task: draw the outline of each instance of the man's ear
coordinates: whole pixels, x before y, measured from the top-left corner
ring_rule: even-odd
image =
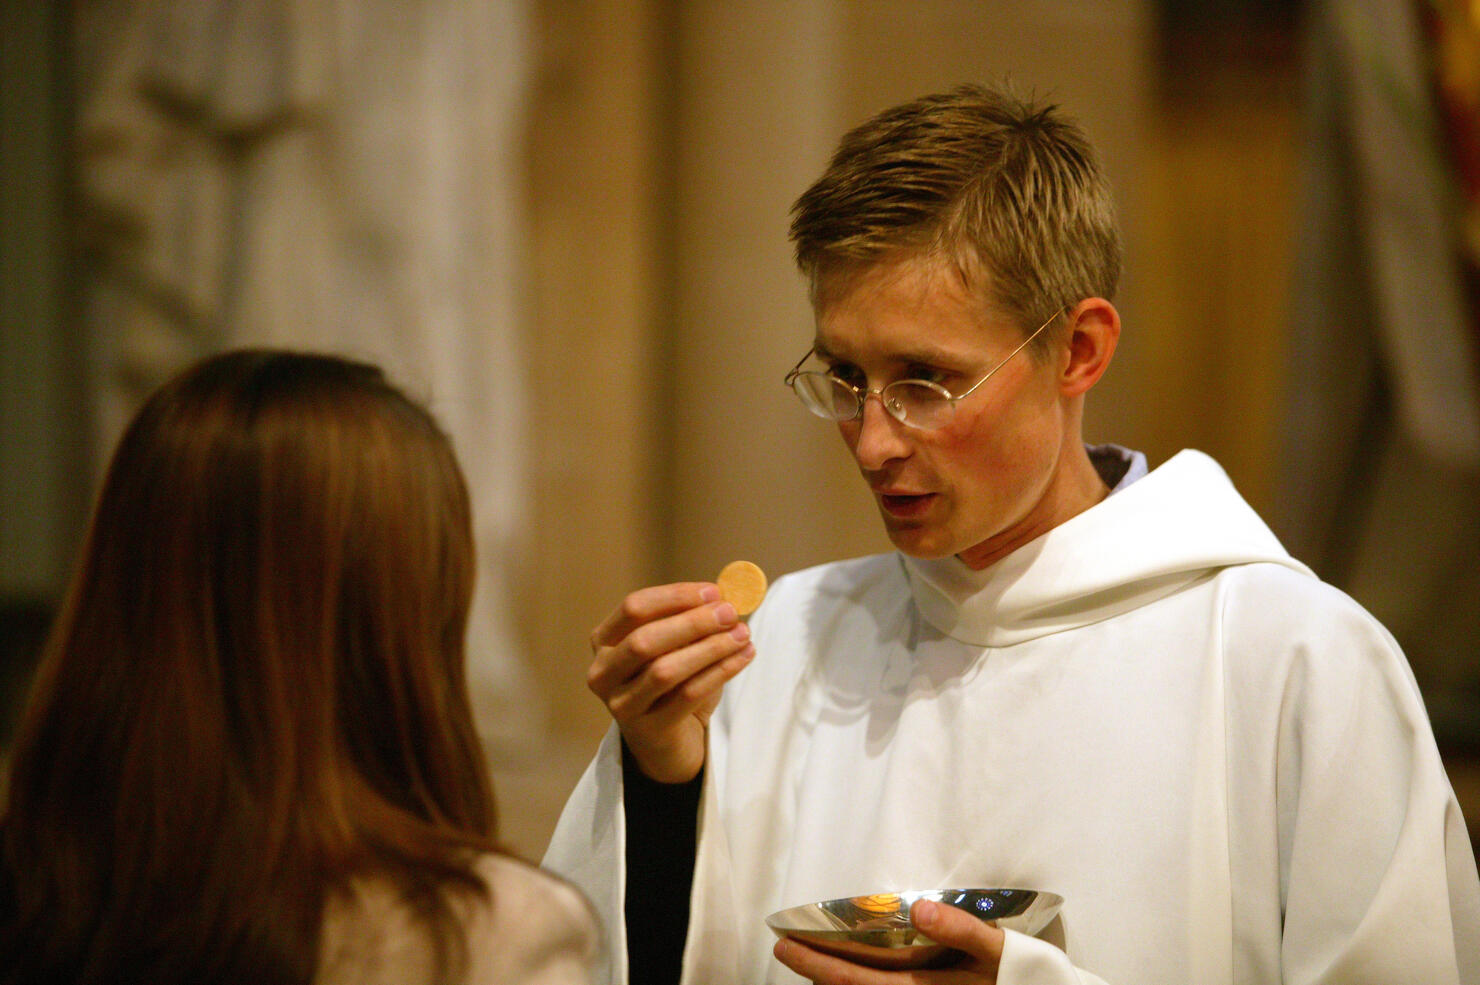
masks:
[[[1065,335],[1065,348],[1061,350],[1060,391],[1068,397],[1085,393],[1095,385],[1108,367],[1115,350],[1120,332],[1120,320],[1117,309],[1106,299],[1095,297],[1082,300],[1067,312],[1068,329]]]

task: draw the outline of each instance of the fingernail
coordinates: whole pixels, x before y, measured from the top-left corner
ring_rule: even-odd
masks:
[[[738,642],[743,642],[749,639],[750,633],[748,626],[744,623],[738,623],[730,629],[730,635]]]
[[[738,619],[738,613],[732,604],[728,602],[724,602],[715,607],[714,611],[717,622],[722,627],[737,623]]]
[[[701,601],[705,603],[712,603],[720,600],[721,594],[717,586],[710,585],[701,588],[700,593]]]
[[[935,902],[927,900],[920,900],[915,904],[912,914],[912,921],[918,925],[934,923],[938,915],[938,906]]]

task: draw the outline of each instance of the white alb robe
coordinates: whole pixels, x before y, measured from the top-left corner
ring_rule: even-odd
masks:
[[[684,985],[750,985],[801,981],[773,958],[765,914],[799,903],[854,894],[939,887],[1026,887],[1064,895],[1062,914],[1040,941],[1009,931],[999,981],[1004,985],[1107,982],[1122,985],[1480,984],[1480,882],[1460,811],[1439,759],[1415,682],[1392,637],[1355,603],[1290,558],[1209,457],[1187,452],[979,573],[952,559],[925,562],[891,554],[821,566],[778,579],[751,623],[757,659],[729,685],[711,723],[684,970]],[[590,895],[611,935],[610,981],[626,985],[620,741],[613,729],[570,800],[544,861]]]

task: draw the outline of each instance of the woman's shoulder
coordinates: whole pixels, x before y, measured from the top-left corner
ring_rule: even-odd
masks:
[[[538,920],[542,925],[565,928],[581,932],[596,930],[594,911],[578,889],[560,877],[531,863],[513,856],[491,853],[480,857],[475,869],[489,887],[492,917],[496,921],[516,921],[522,925]]]
[[[599,925],[589,902],[572,884],[528,862],[508,855],[486,854],[477,861],[476,870],[488,887],[488,903],[476,905],[466,921],[470,985],[501,983],[531,985],[587,985],[602,944]]]
[[[529,863],[507,855],[488,853],[477,858],[471,867],[486,885],[486,895],[449,890],[449,900],[462,928],[465,959],[463,981],[475,985],[588,985],[601,945],[600,930],[590,905],[574,886]],[[330,905],[324,928],[317,985],[403,985],[436,979],[434,949],[426,928],[390,885],[377,878],[358,881],[351,896]]]

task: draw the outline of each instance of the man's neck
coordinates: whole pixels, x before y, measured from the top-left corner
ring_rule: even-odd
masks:
[[[1039,519],[1028,518],[1026,522],[1017,524],[997,535],[960,553],[957,557],[972,570],[983,570],[1052,529],[1104,500],[1110,491],[1081,443],[1076,445],[1032,511]]]

